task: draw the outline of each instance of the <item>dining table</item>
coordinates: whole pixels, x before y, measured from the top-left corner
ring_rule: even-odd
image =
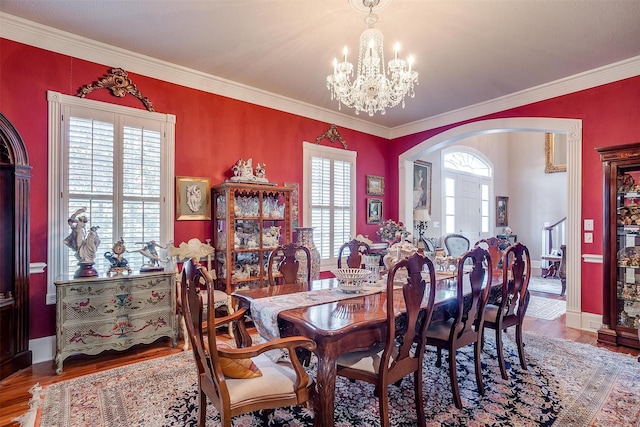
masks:
[[[281,310],[277,310],[277,328],[282,336],[301,335],[316,341],[317,370],[316,377],[317,394],[315,403],[314,427],[333,427],[334,422],[335,389],[338,356],[348,352],[365,350],[376,344],[384,341],[386,324],[386,282],[382,281],[367,287],[365,294],[357,294],[341,295],[338,279],[334,278],[313,280],[309,283],[286,284],[250,289],[235,290],[232,294],[239,307],[247,307],[252,318],[258,318],[261,314],[255,312],[256,307],[266,307],[271,310],[282,301],[291,300],[292,305],[283,305]],[[457,275],[447,272],[437,272],[436,277],[436,293],[434,307],[434,316],[441,316],[448,310],[447,305],[454,302],[457,294]],[[401,282],[394,290],[394,311],[399,316],[405,312]],[[501,285],[502,276],[494,271],[491,284],[494,292]],[[463,293],[471,293],[467,275],[463,275]],[[324,295],[335,292],[337,300],[326,302],[326,297],[313,298],[318,295]],[[311,302],[296,306],[296,299],[302,296]],[[424,302],[429,301],[425,295]]]

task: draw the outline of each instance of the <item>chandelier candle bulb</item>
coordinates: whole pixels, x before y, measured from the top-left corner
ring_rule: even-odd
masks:
[[[344,59],[345,64],[347,61],[348,47],[345,45],[343,49]]]
[[[395,57],[396,61],[398,59],[398,55],[400,48],[400,46],[398,42],[396,42],[394,49],[395,53]]]

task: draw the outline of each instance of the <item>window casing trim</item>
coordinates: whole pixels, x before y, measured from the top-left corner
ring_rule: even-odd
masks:
[[[98,110],[109,113],[150,120],[161,123],[164,143],[161,152],[161,165],[163,172],[161,179],[161,238],[164,243],[174,237],[174,218],[175,134],[176,116],[112,104],[65,95],[54,91],[47,91],[48,111],[48,198],[47,287],[46,304],[56,304],[56,291],[54,282],[59,279],[63,265],[65,248],[63,242],[69,227],[64,220],[68,215],[64,203],[66,189],[62,188],[62,179],[66,165],[62,144],[65,139],[62,113],[65,108],[84,108]],[[111,243],[104,242],[100,250],[107,251]]]
[[[304,208],[302,217],[303,219],[303,224],[311,224],[311,157],[317,156],[333,160],[340,160],[351,164],[351,170],[350,191],[351,193],[350,226],[355,238],[356,222],[356,212],[357,208],[356,201],[356,168],[357,152],[331,147],[324,146],[317,144],[303,141],[303,180],[302,205]],[[337,267],[337,259],[321,260],[320,267],[322,271],[327,271]]]

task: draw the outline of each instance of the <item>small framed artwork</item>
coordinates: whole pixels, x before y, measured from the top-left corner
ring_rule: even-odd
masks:
[[[413,209],[425,209],[429,212],[431,212],[431,198],[432,176],[432,164],[424,161],[415,161],[413,169]]]
[[[383,200],[379,199],[367,198],[367,224],[377,224],[382,222],[382,201]]]
[[[508,226],[508,197],[504,196],[496,196],[496,227],[503,227]]]
[[[367,195],[384,195],[384,177],[378,176],[368,175],[366,176],[367,182]]]
[[[176,220],[211,220],[210,178],[190,177],[178,176],[176,179]]]

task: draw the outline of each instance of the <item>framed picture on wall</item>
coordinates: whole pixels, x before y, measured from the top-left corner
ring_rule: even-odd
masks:
[[[413,168],[413,209],[425,209],[429,212],[431,212],[431,198],[432,176],[432,164],[424,161],[415,161]]]
[[[367,195],[384,195],[384,177],[379,176],[367,175],[366,180],[367,178]]]
[[[382,200],[378,199],[369,198],[367,201],[367,224],[378,224],[382,222]]]
[[[496,227],[503,227],[508,226],[508,197],[504,196],[496,196]]]
[[[177,176],[176,179],[176,220],[211,220],[211,215],[210,182],[209,178]]]

